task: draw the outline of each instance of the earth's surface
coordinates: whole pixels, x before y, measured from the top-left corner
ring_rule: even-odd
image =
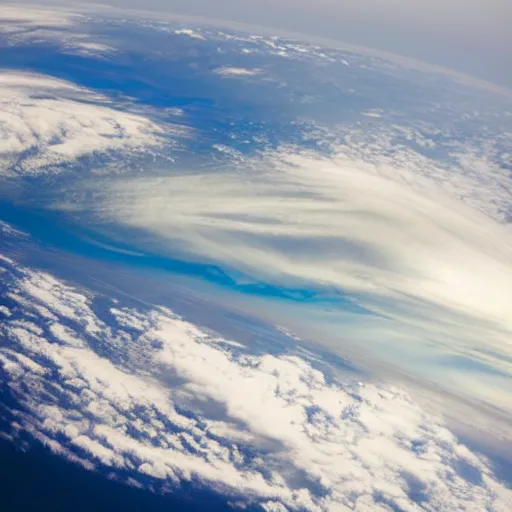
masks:
[[[512,323],[512,94],[460,76],[367,51],[188,19],[101,12],[76,12],[0,6],[0,18],[0,484],[0,510],[168,510],[447,511],[511,511]]]

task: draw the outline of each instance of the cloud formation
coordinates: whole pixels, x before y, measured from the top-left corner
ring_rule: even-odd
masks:
[[[259,75],[263,72],[261,69],[256,68],[250,69],[251,68],[231,67],[222,67],[213,71],[217,74],[224,77],[243,77]]]
[[[497,373],[496,383],[505,390],[512,371],[508,358],[512,328],[512,240],[509,228],[454,197],[459,192],[436,182],[444,173],[431,170],[425,177],[416,172],[414,160],[371,162],[339,147],[334,155],[328,156],[294,147],[286,147],[246,161],[234,171],[121,181],[113,183],[98,211],[102,217],[156,234],[155,248],[181,252],[184,258],[216,263],[224,269],[243,274],[253,280],[291,288],[305,288],[328,294],[337,292],[390,321],[388,335],[399,344],[418,342],[435,357],[467,357]],[[510,403],[507,392],[498,405],[505,407]]]
[[[136,310],[114,302],[104,312],[89,291],[72,288],[46,274],[16,267],[14,262],[2,256],[1,337],[0,364],[5,382],[21,407],[6,411],[14,437],[26,431],[58,453],[90,469],[113,469],[120,478],[136,478],[137,485],[176,485],[193,481],[239,500],[257,501],[265,510],[490,510],[504,510],[511,496],[494,478],[487,462],[473,454],[399,390],[364,384],[332,382],[307,360],[294,354],[254,355],[249,349],[196,327],[166,309]],[[208,261],[253,281],[347,297],[388,324],[376,334],[405,346],[441,378],[444,363],[452,385],[504,408],[510,407],[511,272],[512,243],[506,222],[510,204],[505,168],[491,162],[486,146],[473,153],[461,144],[451,155],[459,165],[449,173],[418,153],[403,149],[391,155],[359,138],[352,126],[344,146],[329,146],[330,155],[289,146],[250,158],[222,144],[213,146],[220,154],[233,156],[239,166],[214,173],[101,182],[100,204],[92,205],[103,219],[151,233],[154,246],[190,259]],[[57,172],[83,156],[138,153],[163,145],[164,135],[181,133],[180,128],[159,126],[143,115],[121,111],[107,98],[70,83],[43,76],[7,72],[0,76],[0,161],[4,176]],[[299,45],[251,36],[239,39],[247,52],[266,50],[281,57],[299,54],[316,61],[333,57]],[[436,140],[404,128],[404,138],[423,148],[436,148]],[[221,76],[249,76],[257,68],[216,67]],[[64,26],[29,13],[24,23],[32,35],[34,25]],[[110,49],[84,39],[80,51],[106,52]],[[364,110],[363,115],[377,120],[387,115],[384,110]],[[473,378],[475,365],[491,379]],[[0,223],[1,233],[11,237],[13,229]],[[182,35],[199,39],[202,33],[184,30]],[[342,324],[344,335],[353,335],[361,325],[350,331]],[[470,368],[456,368],[468,360]]]
[[[123,151],[125,155],[144,151],[164,143],[164,129],[143,116],[119,110],[105,97],[71,83],[51,77],[3,70],[0,74],[0,173],[9,176],[59,172],[63,165],[85,156],[103,153],[107,155],[114,151]],[[176,127],[174,133],[180,133],[180,129]]]
[[[74,14],[68,11],[61,9],[51,9],[33,6],[26,6],[20,7],[12,4],[2,5],[0,16],[0,20],[4,25],[3,32],[17,32],[21,29],[32,29],[42,27],[50,28],[51,27],[67,27],[73,25],[73,18]]]
[[[99,58],[112,55],[117,51],[113,47],[99,42],[90,34],[81,32],[77,27],[85,20],[84,16],[72,10],[67,10],[61,7],[51,9],[34,6],[9,5],[3,5],[0,14],[1,38],[8,46],[40,44],[44,43],[57,44],[61,47],[63,52]]]
[[[101,320],[95,312],[95,295],[69,286],[48,275],[19,267],[7,257],[0,258],[6,291],[2,294],[0,365],[3,381],[21,407],[3,411],[3,417],[10,417],[12,438],[27,432],[57,453],[89,469],[110,469],[133,484],[177,487],[183,482],[192,482],[230,497],[234,503],[259,503],[264,510],[430,510],[505,511],[511,495],[493,476],[489,466],[425,413],[403,391],[368,384],[331,382],[305,358],[293,354],[253,355],[249,348],[219,337],[188,322],[164,308],[141,310],[125,307],[114,298]]]

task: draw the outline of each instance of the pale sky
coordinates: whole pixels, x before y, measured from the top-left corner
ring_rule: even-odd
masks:
[[[108,4],[123,8],[162,10],[171,13],[194,15],[253,24],[314,35],[392,52],[464,72],[512,88],[512,0],[280,0],[108,0]],[[50,4],[52,0],[35,0],[26,3]],[[73,4],[72,0],[61,0],[61,4]],[[81,4],[93,4],[86,0],[82,0]]]

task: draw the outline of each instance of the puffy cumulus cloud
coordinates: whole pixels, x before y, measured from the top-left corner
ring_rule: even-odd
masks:
[[[89,469],[108,470],[132,485],[176,487],[187,481],[226,495],[233,503],[253,502],[268,511],[418,510],[506,511],[512,494],[497,481],[486,461],[458,442],[447,429],[430,418],[407,394],[397,389],[359,383],[343,383],[329,380],[307,360],[292,353],[277,355],[251,353],[250,349],[219,337],[188,322],[162,307],[147,310],[128,308],[116,300],[99,318],[94,294],[71,287],[46,274],[18,267],[13,260],[2,258],[5,288],[1,300],[12,314],[1,322],[0,370],[3,382],[19,405],[1,414],[11,419],[10,440],[27,432],[55,452]]]
[[[122,150],[123,155],[150,151],[154,147],[164,144],[164,136],[184,133],[180,127],[168,126],[164,129],[144,116],[119,110],[105,97],[65,81],[46,76],[4,71],[0,73],[0,174],[9,176],[58,172],[62,165],[88,155],[103,154],[107,155]]]
[[[190,258],[209,261],[259,280],[291,288],[304,287],[328,293],[339,291],[360,305],[388,319],[386,335],[405,351],[416,341],[429,351],[415,349],[416,357],[439,374],[467,372],[451,363],[449,373],[443,360],[452,356],[465,357],[485,367],[505,390],[509,388],[512,369],[509,357],[512,331],[512,237],[509,228],[452,196],[431,177],[409,170],[406,159],[401,166],[398,161],[369,162],[344,152],[342,147],[330,157],[288,146],[245,164],[235,171],[116,182],[100,208],[100,215],[156,234],[160,242]],[[510,407],[509,392],[501,393],[500,406]],[[470,390],[488,401],[489,393],[474,387]],[[368,322],[368,317],[359,318],[359,327]],[[357,329],[352,329],[357,342]]]

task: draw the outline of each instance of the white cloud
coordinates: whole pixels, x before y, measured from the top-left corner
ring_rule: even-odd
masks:
[[[18,230],[17,230],[8,224],[3,221],[0,220],[0,233],[1,233],[10,237],[19,237],[24,238],[28,235]]]
[[[5,306],[0,306],[0,313],[2,316],[7,317],[11,316],[10,309]]]
[[[116,50],[109,45],[93,40],[94,36],[75,30],[87,18],[71,9],[65,9],[56,7],[50,8],[9,5],[3,4],[0,16],[0,30],[9,45],[36,45],[42,43],[60,44],[64,51],[83,55],[93,55],[97,58],[103,55],[111,55]]]
[[[341,291],[362,306],[383,315],[389,320],[386,334],[407,352],[418,341],[427,352],[414,348],[417,358],[423,360],[430,352],[435,370],[435,358],[451,355],[466,356],[506,375],[512,375],[512,368],[508,358],[512,333],[512,237],[509,229],[447,194],[435,181],[412,172],[406,167],[366,162],[344,154],[342,147],[332,158],[295,148],[282,148],[250,163],[241,171],[130,180],[114,183],[99,214],[122,223],[147,230],[156,235],[159,243],[181,250],[185,257],[218,264],[226,269],[244,273],[254,279],[285,286]],[[510,408],[509,393],[505,393],[505,399],[494,405]],[[346,333],[358,340],[357,327]],[[356,327],[371,320],[365,316]],[[480,394],[476,385],[469,392]],[[451,366],[452,376],[460,370]]]
[[[45,172],[58,172],[63,165],[83,156],[118,151],[124,151],[123,155],[145,151],[149,148],[163,144],[165,135],[176,135],[184,132],[179,127],[169,126],[164,129],[145,117],[116,109],[107,98],[71,83],[45,76],[3,71],[0,75],[0,173],[5,175],[34,174]]]
[[[263,70],[256,68],[229,67],[228,67],[224,67],[220,68],[214,69],[214,73],[224,77],[236,77],[253,76],[258,75],[263,73]]]
[[[327,128],[315,125],[305,137],[316,141],[323,147],[339,152],[356,161],[364,161],[380,168],[390,178],[399,179],[408,183],[415,181],[417,175],[424,177],[449,195],[501,222],[505,222],[511,213],[512,197],[509,185],[509,172],[507,168],[507,154],[502,150],[512,145],[512,134],[506,131],[490,133],[476,131],[470,135],[463,131],[453,127],[440,126],[434,123],[418,122],[414,121],[414,127],[387,123],[366,125],[363,129],[356,125],[341,125],[334,128]],[[430,158],[415,149],[415,146],[425,149],[440,149],[448,154],[450,158]],[[492,123],[480,120],[485,117],[477,112],[473,118],[464,119],[468,122]],[[461,115],[454,112],[454,116]]]
[[[200,32],[192,30],[193,29],[179,29],[174,31],[175,34],[181,35],[185,35],[195,39],[203,40],[207,40],[206,39]]]
[[[8,30],[10,26],[13,32],[22,28],[47,27],[67,27],[73,24],[73,13],[62,9],[54,9],[26,6],[22,7],[14,5],[4,4],[0,12],[0,23],[6,24],[4,30]]]
[[[25,305],[13,307],[13,318],[1,323],[0,371],[7,386],[26,412],[14,410],[13,436],[24,429],[57,453],[90,469],[100,464],[129,475],[130,485],[147,485],[147,476],[173,486],[193,479],[238,502],[253,501],[270,511],[293,510],[329,511],[340,510],[430,510],[505,511],[512,494],[497,481],[487,463],[464,446],[445,428],[433,420],[401,390],[360,383],[327,382],[323,373],[297,355],[255,355],[241,346],[219,343],[218,338],[162,308],[145,311],[126,308],[119,304],[109,310],[113,320],[107,325],[94,314],[92,293],[74,289],[49,276],[21,268],[2,260],[11,292],[26,299]],[[56,318],[37,317],[37,305],[52,311]]]
[[[371,111],[363,112],[360,114],[367,117],[377,118],[381,118],[382,117],[382,113],[378,111],[374,110]]]
[[[84,40],[90,36],[83,35],[83,37],[79,34],[74,34],[68,41],[64,41],[64,51],[69,51],[75,54],[79,54],[87,56],[92,56],[96,58],[107,56],[111,57],[118,51],[113,47],[106,44]]]

